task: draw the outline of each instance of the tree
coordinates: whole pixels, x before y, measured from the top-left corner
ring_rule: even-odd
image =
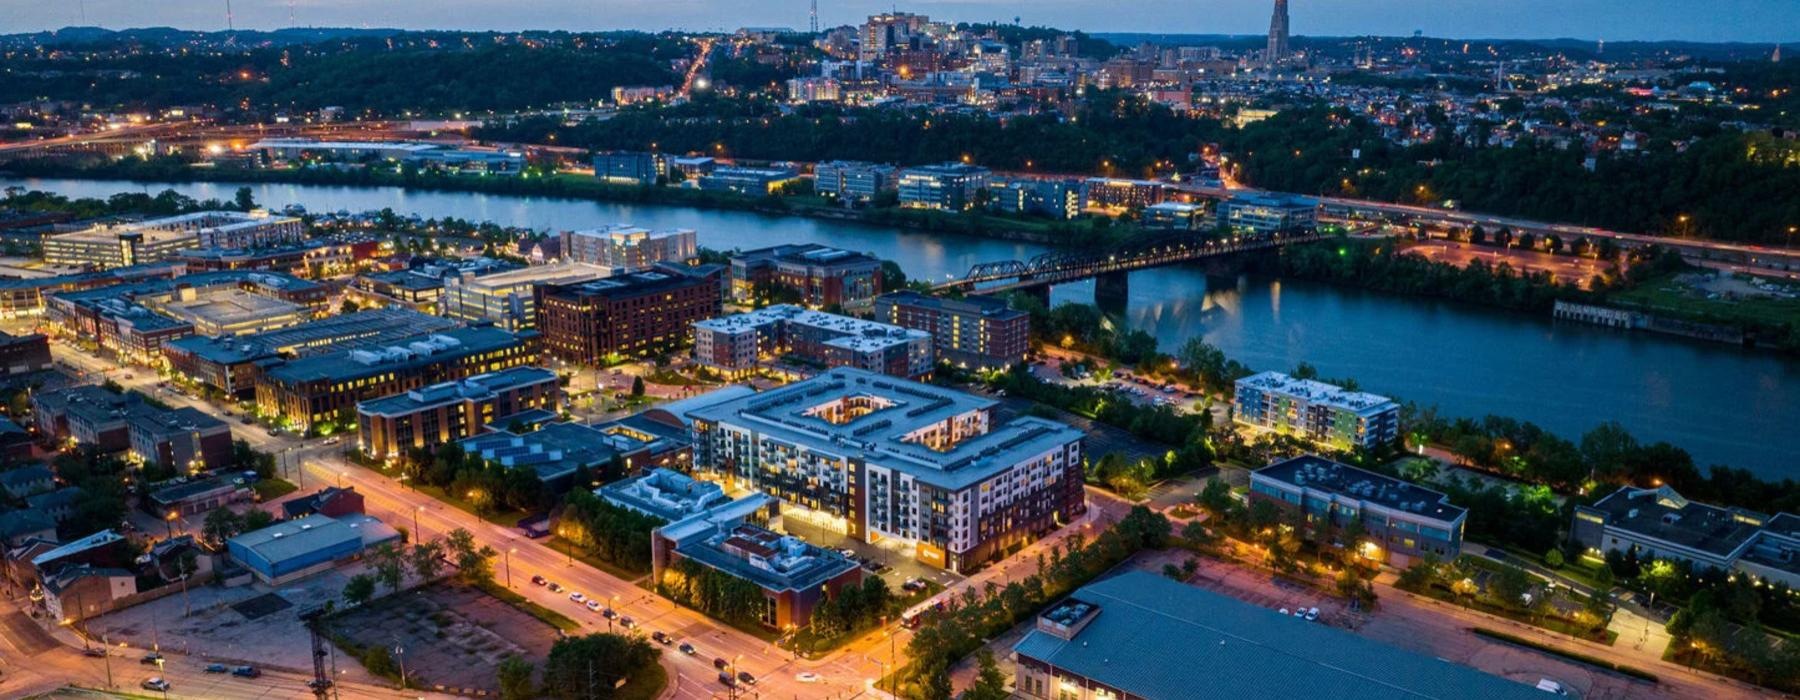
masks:
[[[661,652],[642,637],[631,637],[602,633],[567,637],[555,641],[546,660],[542,675],[542,687],[548,697],[570,700],[613,697],[615,684],[629,678],[656,662]]]
[[[257,207],[251,188],[247,187],[239,187],[235,192],[234,201],[235,207],[241,211],[249,211]]]
[[[202,532],[203,539],[214,545],[222,544],[228,539],[243,531],[244,520],[233,511],[226,507],[220,507],[215,509],[207,515],[203,523]]]
[[[1494,576],[1489,579],[1488,590],[1496,602],[1506,607],[1516,609],[1525,606],[1523,596],[1531,589],[1532,579],[1524,570],[1514,566],[1501,566]]]
[[[386,677],[394,676],[397,672],[397,666],[390,650],[381,644],[376,644],[370,646],[365,652],[361,660],[366,670],[375,675]]]
[[[962,694],[962,700],[1006,700],[1012,696],[1006,688],[1006,677],[1000,670],[992,653],[984,648],[978,655],[978,672],[975,683]]]
[[[1560,569],[1565,563],[1565,559],[1563,554],[1560,549],[1551,549],[1544,554],[1543,559],[1546,566],[1552,569]]]
[[[392,542],[381,544],[370,550],[367,558],[374,571],[375,578],[388,587],[391,592],[397,592],[404,580],[405,568],[404,554]]]
[[[444,548],[442,543],[435,540],[414,545],[410,554],[410,564],[421,581],[429,581],[436,578],[443,564]]]
[[[445,549],[452,557],[462,579],[469,583],[484,583],[492,580],[491,558],[499,554],[490,547],[477,544],[472,533],[462,527],[449,532],[445,540]]]
[[[645,384],[642,377],[634,377],[630,390],[630,395],[635,398],[644,396],[645,392]]]
[[[375,578],[365,573],[360,573],[351,577],[343,589],[343,597],[347,603],[358,607],[370,600],[374,595],[377,583]]]
[[[273,514],[258,508],[254,508],[243,514],[241,532],[253,532],[267,527],[273,524],[275,519]]]
[[[528,700],[538,696],[533,681],[535,666],[529,661],[516,655],[510,655],[501,660],[496,672],[499,697],[503,700]]]

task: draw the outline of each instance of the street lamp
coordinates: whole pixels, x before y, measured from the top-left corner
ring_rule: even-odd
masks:
[[[506,579],[506,584],[508,588],[512,588],[512,584],[510,576],[510,554],[517,551],[517,547],[512,547],[504,551],[504,556]]]
[[[418,519],[419,515],[424,509],[424,505],[419,505],[414,508],[412,513],[413,523],[413,531],[416,538],[423,539],[423,534],[419,528],[419,523]]]

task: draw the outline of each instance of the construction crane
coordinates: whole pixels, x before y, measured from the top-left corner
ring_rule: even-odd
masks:
[[[317,700],[327,700],[333,696],[334,683],[326,668],[326,659],[329,653],[325,645],[326,641],[321,631],[323,619],[328,609],[322,606],[299,614],[299,618],[305,622],[310,634],[311,650],[313,661],[314,679],[308,684]]]

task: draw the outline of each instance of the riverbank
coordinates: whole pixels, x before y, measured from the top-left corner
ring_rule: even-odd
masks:
[[[638,187],[609,184],[587,176],[561,173],[512,177],[488,177],[417,172],[391,172],[365,168],[355,170],[315,168],[277,170],[197,167],[183,162],[150,162],[128,159],[96,165],[80,166],[45,160],[8,163],[0,176],[176,183],[204,182],[245,184],[270,183],[329,186],[392,187],[421,192],[453,192],[562,198],[598,202],[650,205],[747,212],[770,216],[793,216],[1046,245],[1099,245],[1136,231],[1136,227],[1114,226],[1111,218],[1095,217],[1064,221],[969,212],[952,212],[892,207],[849,208],[833,205],[821,197],[777,196],[752,197],[735,193],[675,187]]]

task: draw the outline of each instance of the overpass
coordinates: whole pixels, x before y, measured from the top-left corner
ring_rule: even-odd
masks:
[[[937,285],[935,291],[955,290],[970,294],[998,294],[1014,291],[1025,291],[1047,301],[1050,286],[1094,278],[1096,300],[1104,302],[1121,302],[1127,297],[1129,272],[1170,265],[1219,259],[1253,252],[1274,250],[1287,245],[1320,240],[1318,233],[1281,234],[1212,239],[1191,232],[1142,239],[1107,248],[1053,250],[1026,260],[1007,260],[976,264],[962,277]]]

